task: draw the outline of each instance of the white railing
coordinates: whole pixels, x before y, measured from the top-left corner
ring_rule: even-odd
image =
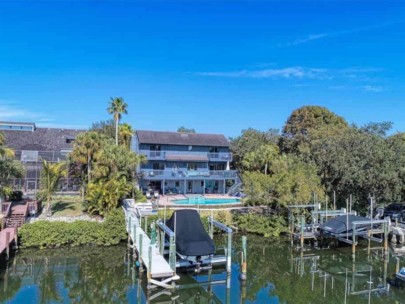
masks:
[[[167,157],[172,156],[190,156],[205,157],[210,161],[232,161],[232,153],[225,152],[211,153],[206,152],[186,151],[160,151],[144,150],[140,150],[139,153],[146,156],[148,159],[155,160],[166,160]]]
[[[203,179],[213,178],[236,179],[237,177],[237,172],[234,170],[160,170],[144,169],[140,169],[141,173],[143,174],[143,178],[150,179],[182,179],[195,178],[197,177]]]

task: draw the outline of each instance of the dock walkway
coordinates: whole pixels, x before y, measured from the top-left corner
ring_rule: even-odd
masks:
[[[145,232],[140,225],[139,214],[137,214],[137,210],[133,208],[124,205],[124,210],[125,214],[127,231],[134,245],[135,249],[140,257],[151,278],[157,279],[168,278],[176,276],[175,271],[170,266],[163,256],[159,253],[159,249],[157,244],[151,245],[151,241],[149,237]],[[151,259],[150,261],[149,254],[149,248],[151,248]],[[140,241],[142,237],[142,247]]]

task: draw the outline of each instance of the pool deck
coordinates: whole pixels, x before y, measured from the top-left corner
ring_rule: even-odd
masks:
[[[203,196],[207,199],[240,199],[240,197],[233,197],[228,195],[214,194],[208,194],[204,195],[198,194],[191,194],[187,195],[181,194],[175,194],[173,195],[169,195],[161,196],[158,200],[158,205],[162,207],[166,206],[167,207],[192,207],[190,206],[195,207],[195,205],[179,205],[174,203],[174,201],[187,199],[190,197],[194,197]],[[241,206],[241,203],[230,204],[228,203],[229,204],[207,205],[213,207],[217,206],[228,207]]]

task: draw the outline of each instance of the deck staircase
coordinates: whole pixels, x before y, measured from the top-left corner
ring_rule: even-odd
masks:
[[[239,192],[242,186],[242,181],[240,177],[239,172],[237,172],[236,179],[235,178],[235,183],[229,189],[227,194],[230,196],[234,196],[237,192]]]
[[[6,228],[16,228],[14,227],[20,228],[25,222],[27,216],[28,208],[28,204],[20,205],[22,204],[11,205],[11,210],[9,215],[6,219],[5,229]]]

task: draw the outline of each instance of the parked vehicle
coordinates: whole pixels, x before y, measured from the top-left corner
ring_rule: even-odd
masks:
[[[393,221],[397,219],[400,221],[404,221],[405,219],[405,202],[401,202],[403,203],[394,203],[387,206],[384,210],[384,217],[390,217]]]

